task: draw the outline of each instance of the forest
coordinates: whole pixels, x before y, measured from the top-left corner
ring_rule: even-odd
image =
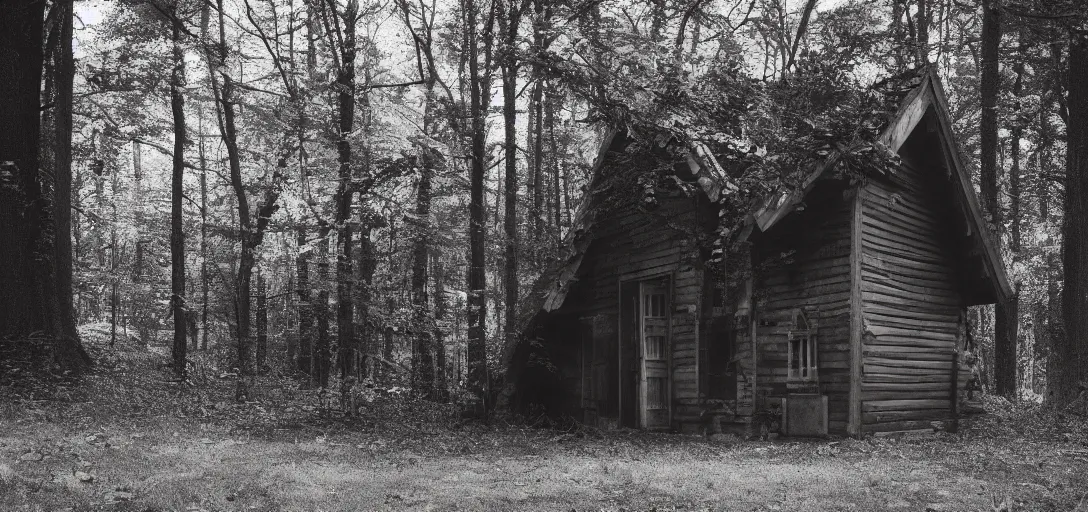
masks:
[[[729,501],[746,510],[914,509],[919,510],[1084,510],[1088,448],[1088,6],[1073,0],[11,0],[0,6],[0,401],[0,508],[117,505],[145,510],[462,509],[717,509]],[[1015,293],[996,305],[971,306],[966,324],[978,370],[971,389],[989,409],[976,423],[933,441],[849,439],[814,444],[748,443],[637,432],[608,433],[536,410],[512,410],[504,399],[513,352],[548,291],[541,288],[563,263],[608,133],[622,129],[638,150],[699,141],[723,153],[745,205],[776,190],[800,187],[811,160],[837,150],[855,160],[877,158],[840,144],[872,128],[857,125],[877,104],[875,87],[924,68],[943,80],[954,134]],[[206,451],[215,469],[153,485],[133,475],[168,471],[147,454],[186,442]],[[634,166],[614,196],[638,202],[674,165],[666,159]],[[775,464],[716,487],[734,469],[713,466],[723,456],[738,468],[769,457]],[[245,456],[301,464],[305,469],[240,469]],[[44,465],[70,456],[85,463],[57,477]],[[651,490],[673,473],[697,486]],[[396,482],[376,467],[382,463],[410,476]],[[335,464],[343,481],[320,472],[322,461]],[[498,468],[472,466],[482,452]],[[848,479],[818,492],[837,471]],[[189,455],[176,466],[198,467],[202,459]],[[439,474],[447,491],[427,490]],[[462,492],[464,503],[439,497]]]

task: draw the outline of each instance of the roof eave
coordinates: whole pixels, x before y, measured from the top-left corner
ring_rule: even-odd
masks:
[[[947,159],[952,166],[959,185],[958,191],[968,210],[968,219],[975,231],[979,234],[988,272],[993,278],[995,296],[998,302],[1005,302],[1015,294],[1010,281],[999,249],[993,238],[987,223],[982,216],[981,208],[968,172],[958,148],[953,141],[952,126],[946,95],[939,79],[933,70],[927,73],[928,88],[931,92],[932,104],[940,122],[937,123],[941,130]]]

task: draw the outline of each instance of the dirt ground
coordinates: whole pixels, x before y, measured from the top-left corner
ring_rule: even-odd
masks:
[[[268,382],[252,403],[234,404],[228,380],[205,375],[193,386],[168,382],[159,357],[113,358],[100,355],[100,368],[77,385],[37,395],[31,389],[0,386],[0,511],[110,511],[575,510],[799,510],[991,511],[1001,501],[1007,510],[1088,510],[1088,430],[1082,417],[1058,414],[1031,406],[993,405],[994,412],[967,422],[960,433],[894,438],[750,441],[735,439],[710,441],[701,436],[466,423],[448,409],[397,396],[366,402],[358,418],[346,419],[321,412],[319,397]]]

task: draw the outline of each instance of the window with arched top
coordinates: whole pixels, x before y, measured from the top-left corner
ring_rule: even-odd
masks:
[[[795,311],[793,325],[788,334],[788,380],[794,382],[817,382],[818,376],[816,333],[816,327],[809,319],[805,312],[799,309]]]

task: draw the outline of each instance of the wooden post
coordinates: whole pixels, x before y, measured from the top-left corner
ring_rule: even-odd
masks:
[[[952,368],[950,396],[951,403],[950,408],[952,416],[951,424],[948,430],[953,433],[958,433],[960,416],[958,386],[959,388],[960,358],[962,343],[965,337],[965,330],[966,316],[967,312],[965,307],[961,313],[959,319],[957,333],[954,350],[952,354]]]
[[[862,238],[863,200],[864,188],[860,185],[853,190],[850,264],[851,280],[850,315],[850,330],[851,376],[850,381],[848,423],[847,430],[849,435],[857,437],[862,436],[861,412],[862,348],[863,337],[862,294]]]

